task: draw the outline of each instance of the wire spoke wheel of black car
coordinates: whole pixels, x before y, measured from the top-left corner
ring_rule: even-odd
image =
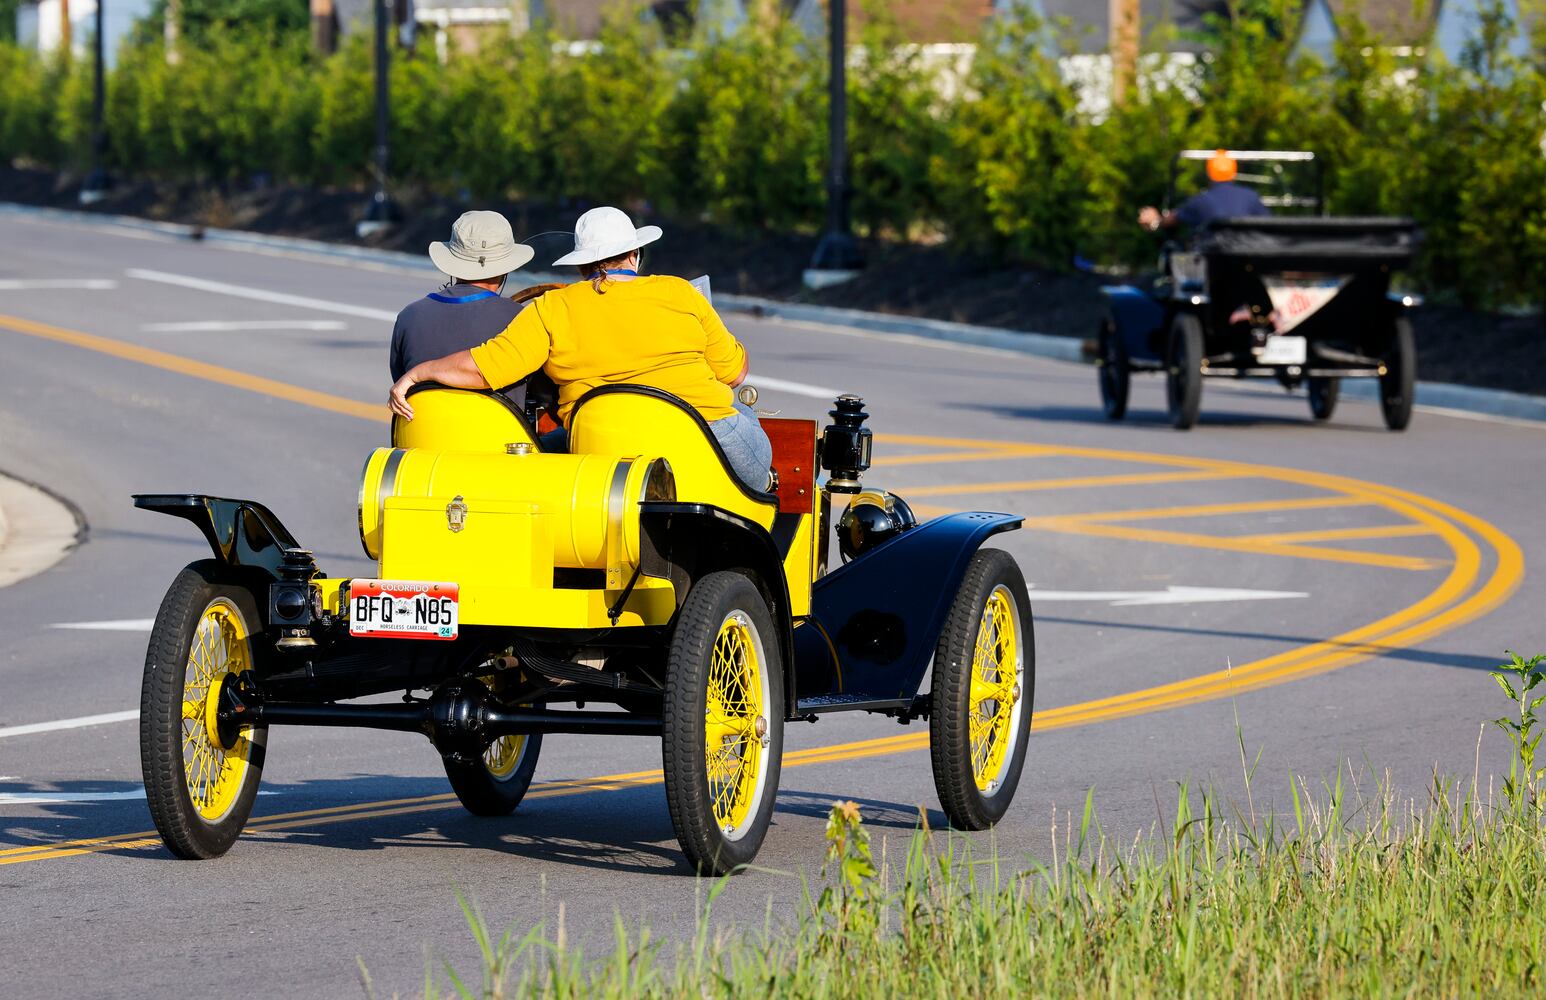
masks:
[[[1338,403],[1340,391],[1340,379],[1332,376],[1312,376],[1307,381],[1307,391],[1310,409],[1314,418],[1318,421],[1328,420],[1333,414]]]
[[[982,550],[975,554],[954,599],[935,650],[931,699],[930,746],[934,779],[942,807],[951,824],[960,830],[988,829],[1003,816],[1013,798],[1024,763],[1032,715],[1035,665],[1032,615],[1024,579],[1015,560],[1002,550]]]
[[[1102,322],[1098,334],[1098,351],[1099,381],[1104,413],[1109,420],[1118,421],[1124,418],[1128,403],[1131,375],[1125,348],[1113,322],[1108,318]]]
[[[1382,414],[1388,428],[1395,431],[1404,430],[1409,424],[1414,403],[1416,374],[1416,355],[1414,338],[1410,322],[1406,317],[1398,317],[1393,322],[1390,345],[1385,358],[1385,371],[1380,378],[1380,398]]]
[[[1180,313],[1172,320],[1167,357],[1167,396],[1169,416],[1174,427],[1178,429],[1190,429],[1195,423],[1199,414],[1202,381],[1203,332],[1199,317],[1189,313]]]
[[[783,732],[783,667],[772,617],[760,592],[748,577],[735,572],[714,572],[694,582],[680,611],[670,646],[663,714],[663,763],[666,794],[673,826],[687,859],[701,875],[724,875],[753,861],[771,821],[778,784]]]
[[[224,854],[236,840],[252,811],[264,761],[265,727],[234,727],[218,719],[222,688],[253,668],[262,640],[261,623],[253,595],[214,560],[195,562],[180,572],[165,597],[153,625],[145,662],[140,710],[141,763],[148,804],[157,829],[168,848],[181,859],[208,859]]]

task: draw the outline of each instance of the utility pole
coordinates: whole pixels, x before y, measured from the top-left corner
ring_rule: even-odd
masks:
[[[96,0],[94,20],[93,56],[94,70],[91,169],[78,195],[79,203],[83,205],[93,204],[105,198],[108,188],[107,176],[103,165],[107,143],[105,131],[105,56],[104,52],[105,0]]]
[[[1139,48],[1139,0],[1109,0],[1109,49],[1112,71],[1112,88],[1111,97],[1113,106],[1123,106],[1136,89]]]
[[[72,36],[72,27],[69,6],[69,0],[59,0],[60,36],[60,47],[66,59],[73,59]]]
[[[829,0],[829,161],[827,175],[827,211],[826,228],[819,242],[809,269],[805,273],[805,283],[811,287],[819,287],[851,279],[864,267],[864,259],[851,232],[848,149],[847,144],[846,41],[846,0]]]
[[[332,55],[336,50],[336,30],[335,9],[333,0],[310,0],[310,8],[313,44],[316,51],[322,55]]]
[[[178,45],[180,34],[181,0],[167,0],[164,12],[164,20],[163,31],[165,60],[168,65],[175,65],[179,62]]]
[[[372,0],[374,8],[375,60],[375,141],[374,158],[375,192],[362,220],[357,226],[357,235],[363,238],[384,232],[392,228],[401,218],[400,212],[387,193],[389,158],[389,71],[390,67],[389,24],[394,8],[394,0]]]

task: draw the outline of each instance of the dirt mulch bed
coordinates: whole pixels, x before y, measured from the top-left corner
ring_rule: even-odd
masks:
[[[814,248],[814,235],[740,231],[696,221],[648,217],[667,229],[667,238],[649,248],[650,269],[687,276],[709,273],[719,291],[1084,338],[1091,337],[1104,310],[1098,288],[1116,279],[1048,271],[959,255],[945,247],[886,243],[865,245],[869,267],[857,281],[815,292],[803,288],[801,277]],[[265,184],[220,187],[123,181],[90,211],[415,252],[448,233],[452,220],[469,206],[448,199],[406,197],[404,224],[380,238],[361,240],[353,232],[366,199],[359,190],[297,188]],[[1515,316],[1469,310],[1456,306],[1423,306],[1412,312],[1424,379],[1546,395],[1546,315]],[[0,200],[75,209],[79,178],[44,170],[0,168]],[[478,206],[503,211],[519,235],[570,229],[584,204],[549,206],[510,203]]]

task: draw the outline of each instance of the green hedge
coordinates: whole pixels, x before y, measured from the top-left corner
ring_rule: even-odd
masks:
[[[1097,119],[1080,111],[1081,93],[1059,73],[1056,51],[1073,43],[1063,30],[1025,16],[998,18],[985,34],[968,74],[950,87],[875,5],[850,74],[854,215],[860,230],[889,238],[940,239],[1008,259],[1066,268],[1076,258],[1137,267],[1153,257],[1154,241],[1132,223],[1138,206],[1160,200],[1175,149],[1216,145],[1314,147],[1326,162],[1329,204],[1336,213],[1414,214],[1429,234],[1420,280],[1473,305],[1538,301],[1546,278],[1545,65],[1508,60],[1498,40],[1450,66],[1436,58],[1399,62],[1355,25],[1346,30],[1330,66],[1297,57],[1275,25],[1294,23],[1300,0],[1240,0],[1233,19],[1217,19],[1207,30],[1208,53],[1177,86],[1157,71],[1143,75],[1136,100]],[[442,66],[426,51],[393,61],[393,183],[465,197],[620,202],[752,228],[812,231],[822,222],[825,145],[825,52],[787,26],[752,28],[730,37],[670,50],[654,28],[621,16],[608,22],[599,46],[572,49],[539,32],[516,38],[490,36],[478,58],[455,56]],[[303,34],[236,35],[215,24],[170,66],[156,31],[122,53],[109,84],[109,157],[115,170],[149,178],[232,181],[260,174],[307,184],[361,184],[370,177],[372,146],[371,57],[364,38],[321,60],[307,50]],[[79,168],[89,151],[89,64],[53,63],[0,44],[0,158]]]

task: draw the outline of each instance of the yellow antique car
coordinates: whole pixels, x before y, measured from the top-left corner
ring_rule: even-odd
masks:
[[[655,389],[618,384],[590,391],[571,413],[569,453],[544,453],[525,414],[494,393],[416,386],[414,421],[394,424],[392,442],[366,459],[359,495],[360,541],[379,569],[372,580],[327,577],[274,515],[260,503],[198,495],[138,495],[136,506],[193,520],[214,554],[183,569],[160,606],[146,655],[141,718],[142,762],[150,809],[167,848],[182,858],[211,858],[229,850],[253,808],[271,725],[357,726],[424,733],[438,750],[458,799],[475,815],[502,816],[515,809],[531,782],[544,734],[573,733],[659,737],[669,813],[683,850],[698,872],[720,874],[752,862],[769,825],[777,790],[785,723],[847,710],[929,720],[934,776],[945,813],[957,828],[984,829],[1004,815],[1020,777],[1031,719],[1034,667],[1031,612],[1022,575],[1009,554],[980,547],[989,536],[1021,525],[1010,514],[956,513],[919,524],[900,498],[861,486],[872,443],[861,399],[840,396],[823,431],[814,420],[764,419],[775,449],[766,493],[742,487],[701,417],[682,401]],[[833,494],[851,497],[835,529],[842,563],[828,567]],[[359,699],[398,692],[395,702]]]

